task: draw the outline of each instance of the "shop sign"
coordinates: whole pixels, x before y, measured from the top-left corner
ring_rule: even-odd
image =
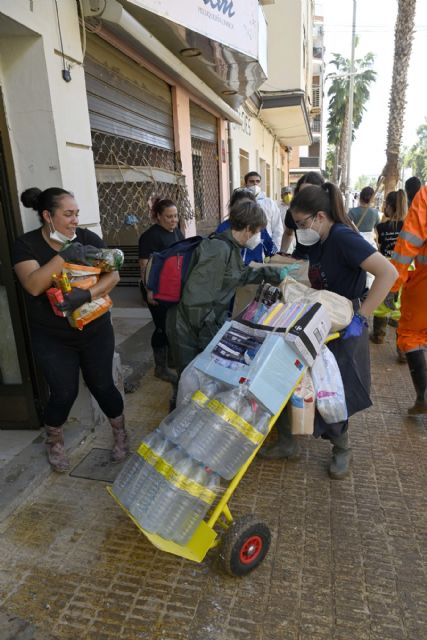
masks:
[[[129,2],[194,31],[236,50],[247,54],[256,60],[258,56],[258,31],[259,13],[258,0],[128,0]]]

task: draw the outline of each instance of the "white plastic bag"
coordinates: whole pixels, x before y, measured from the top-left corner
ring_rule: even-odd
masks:
[[[311,370],[316,399],[316,406],[320,414],[326,423],[330,424],[345,421],[348,416],[342,379],[335,357],[325,344],[315,360]]]
[[[190,362],[183,371],[179,379],[178,391],[176,401],[176,407],[179,407],[183,404],[189,401],[193,394],[200,388],[202,380],[203,374]]]

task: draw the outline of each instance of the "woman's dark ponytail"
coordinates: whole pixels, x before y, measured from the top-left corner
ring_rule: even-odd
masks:
[[[353,228],[353,225],[346,212],[344,207],[344,203],[342,193],[337,186],[330,182],[326,182],[320,187],[329,194],[329,198],[330,204],[330,208],[327,212],[330,216],[334,222],[340,223],[344,224]]]

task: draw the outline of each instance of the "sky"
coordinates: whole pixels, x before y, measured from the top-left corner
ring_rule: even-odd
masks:
[[[361,57],[368,52],[373,52],[376,58],[374,68],[378,74],[375,84],[371,86],[371,93],[367,108],[352,147],[351,162],[351,177],[353,185],[360,175],[373,175],[377,178],[384,165],[388,116],[388,105],[391,83],[394,48],[394,28],[397,12],[397,0],[357,0],[356,11],[356,29],[359,39],[356,57]],[[408,75],[407,105],[402,145],[410,146],[417,141],[416,129],[427,116],[427,86],[425,82],[427,58],[427,0],[417,0],[416,23],[411,59]],[[324,44],[326,49],[324,62],[329,63],[333,53],[340,53],[349,59],[351,55],[351,43],[353,0],[322,0],[316,3],[317,13],[324,16],[325,33]],[[326,65],[326,73],[334,71],[335,67]]]

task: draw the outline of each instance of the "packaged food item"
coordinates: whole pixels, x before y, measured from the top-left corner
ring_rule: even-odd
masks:
[[[296,387],[290,399],[288,406],[288,413],[291,426],[292,434],[297,435],[312,435],[314,430],[315,404],[315,393],[312,378],[308,370],[301,381]]]
[[[65,312],[61,311],[57,306],[58,303],[64,302],[63,294],[61,290],[57,287],[51,287],[45,292],[48,298],[52,309],[55,315],[62,317],[66,316]]]
[[[85,326],[108,311],[112,306],[112,300],[107,294],[106,296],[93,300],[90,302],[86,303],[67,316],[68,320],[72,327],[82,330]]]
[[[341,422],[347,419],[348,415],[344,389],[341,374],[335,357],[328,347],[324,345],[314,363],[311,370],[316,400],[316,406],[324,421],[329,424]]]

